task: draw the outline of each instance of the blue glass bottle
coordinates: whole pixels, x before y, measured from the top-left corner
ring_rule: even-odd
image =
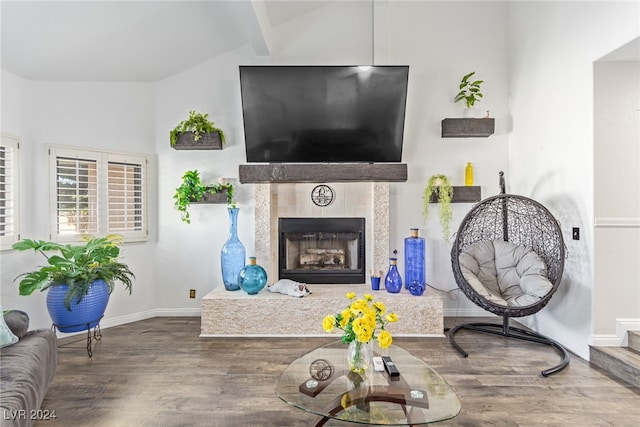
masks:
[[[223,281],[226,290],[233,291],[240,289],[238,277],[240,272],[245,267],[245,248],[238,238],[237,231],[237,219],[240,208],[235,208],[229,207],[228,210],[230,222],[230,231],[229,238],[222,247],[221,256],[221,262]]]
[[[260,266],[256,264],[256,257],[249,257],[249,264],[242,269],[239,274],[239,283],[241,288],[250,295],[256,294],[262,290],[267,283],[267,275],[265,270]]]
[[[410,290],[410,286],[422,286],[424,290],[424,284],[426,283],[425,268],[425,239],[418,236],[418,228],[411,228],[411,233],[409,237],[405,238],[404,243],[404,260],[405,274],[404,278],[405,288]]]
[[[402,279],[400,274],[397,268],[397,258],[390,258],[390,264],[389,269],[385,278],[385,287],[388,293],[399,293],[402,288]]]

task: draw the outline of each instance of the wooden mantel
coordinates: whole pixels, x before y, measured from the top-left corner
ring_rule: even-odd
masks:
[[[239,166],[239,183],[300,183],[305,182],[309,183],[336,182],[363,182],[367,181],[386,182],[403,182],[408,180],[407,164],[401,163],[280,163],[276,164],[247,164]]]

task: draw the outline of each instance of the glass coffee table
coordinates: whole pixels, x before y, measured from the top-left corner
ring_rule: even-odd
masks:
[[[363,376],[348,371],[346,360],[347,346],[338,341],[316,349],[299,358],[286,368],[275,383],[275,393],[282,400],[295,407],[323,417],[315,426],[322,426],[330,419],[374,425],[422,425],[453,418],[459,413],[461,406],[458,398],[443,378],[423,361],[397,346],[382,350],[374,345],[374,356],[390,356],[400,372],[399,377],[391,377],[385,372],[376,372],[372,364]]]

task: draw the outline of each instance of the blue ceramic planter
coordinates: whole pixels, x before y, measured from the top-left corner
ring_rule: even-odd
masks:
[[[71,311],[67,310],[64,304],[64,299],[69,287],[68,285],[59,285],[50,287],[47,296],[47,308],[53,323],[60,332],[75,332],[89,329],[97,326],[103,316],[109,300],[110,292],[108,284],[102,280],[96,280],[89,286],[89,291],[78,304],[76,300],[71,301]]]

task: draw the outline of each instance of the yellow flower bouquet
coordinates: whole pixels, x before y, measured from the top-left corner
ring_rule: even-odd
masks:
[[[356,299],[356,293],[350,292],[345,295],[351,303],[343,311],[335,315],[327,315],[323,320],[323,329],[330,334],[336,327],[343,331],[341,341],[345,344],[349,344],[350,348],[348,356],[350,368],[357,371],[366,369],[369,363],[370,355],[362,355],[362,350],[368,348],[360,344],[366,344],[373,340],[377,340],[379,347],[383,349],[388,348],[392,342],[391,333],[386,330],[387,324],[397,322],[398,316],[394,313],[388,313],[384,303],[380,301],[375,301],[372,295],[366,294],[361,298]]]

